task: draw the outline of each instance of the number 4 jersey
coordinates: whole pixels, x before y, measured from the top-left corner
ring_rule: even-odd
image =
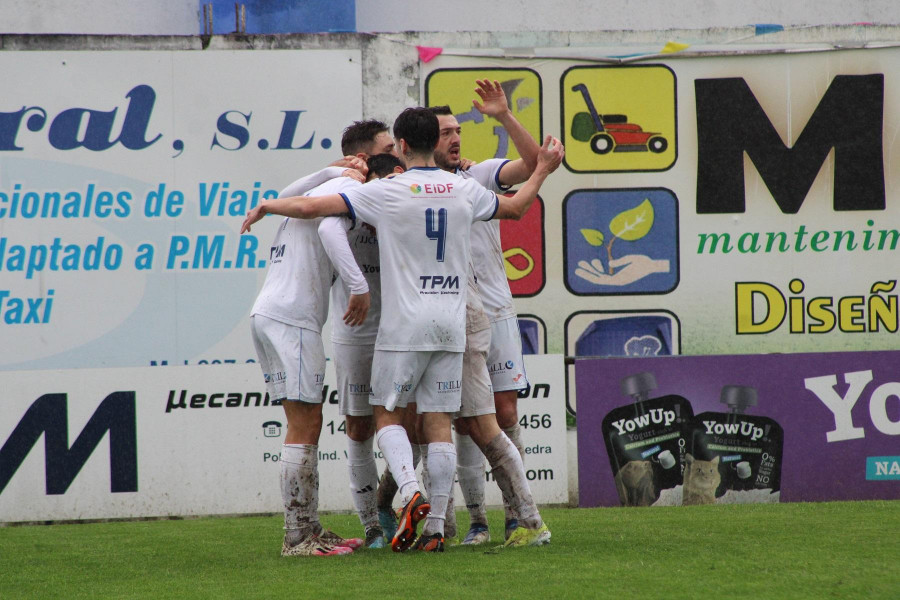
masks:
[[[439,169],[416,167],[392,178],[379,180],[342,193],[352,216],[375,226],[378,232],[382,282],[382,315],[376,343],[377,349],[399,351],[442,351],[463,352],[465,347],[465,321],[466,287],[471,225],[475,221],[492,219],[498,207],[497,196],[477,183]]]

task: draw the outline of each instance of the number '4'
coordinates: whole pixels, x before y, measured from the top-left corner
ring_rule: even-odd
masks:
[[[441,208],[437,210],[437,224],[435,227],[435,211],[431,208],[426,208],[425,215],[426,235],[429,239],[437,241],[436,260],[439,262],[444,262],[447,219],[447,208]]]

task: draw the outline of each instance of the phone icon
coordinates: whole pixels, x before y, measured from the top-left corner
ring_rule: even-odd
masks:
[[[280,437],[282,424],[277,421],[269,421],[262,424],[264,437]]]

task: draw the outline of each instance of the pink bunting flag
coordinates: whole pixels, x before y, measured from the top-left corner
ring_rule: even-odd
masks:
[[[417,46],[417,48],[420,60],[424,63],[428,63],[429,62],[442,53],[442,48],[433,47]]]

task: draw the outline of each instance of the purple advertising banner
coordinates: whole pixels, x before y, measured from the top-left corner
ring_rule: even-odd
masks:
[[[579,506],[659,505],[752,502],[900,499],[900,351],[868,352],[582,359],[576,361],[579,492]],[[631,377],[631,388],[656,384],[640,405],[622,391],[622,380]],[[723,401],[748,393],[755,397],[744,406],[743,414],[734,414]],[[678,485],[666,490],[662,478],[675,474]]]

